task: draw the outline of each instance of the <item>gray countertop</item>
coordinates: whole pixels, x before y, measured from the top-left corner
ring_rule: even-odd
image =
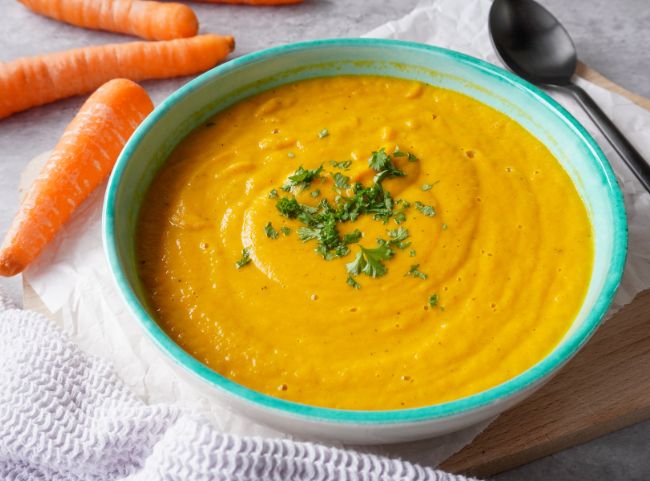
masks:
[[[401,17],[416,5],[417,0],[307,0],[303,5],[281,8],[258,8],[193,4],[202,24],[202,31],[234,34],[237,40],[237,55],[279,44],[302,40],[333,37],[358,36],[387,21]],[[540,0],[563,21],[575,40],[581,59],[607,77],[632,91],[650,97],[650,0]],[[650,443],[650,422],[646,422],[553,455],[497,477],[501,480],[538,480],[573,481],[607,479],[611,481],[650,480],[650,459],[647,454]],[[81,97],[62,101],[22,113],[0,121],[0,231],[4,233],[17,208],[17,188],[20,173],[31,158],[43,151],[52,148],[65,127],[83,101]],[[17,2],[4,0],[0,17],[0,61],[8,61],[19,57],[93,44],[130,40],[126,37],[77,29],[34,15]],[[159,102],[188,79],[144,83],[155,102]],[[20,279],[0,279],[0,286],[8,290],[14,298],[20,299]]]

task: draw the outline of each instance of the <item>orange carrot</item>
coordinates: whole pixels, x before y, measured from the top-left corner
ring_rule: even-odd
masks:
[[[129,34],[152,40],[165,40],[195,36],[198,31],[198,20],[193,10],[188,6],[177,3],[165,3],[154,1],[128,0],[18,0],[28,8],[37,13],[74,25],[87,28]]]
[[[234,4],[244,4],[258,6],[266,6],[283,5],[303,3],[303,0],[195,0],[204,3]]]
[[[135,129],[154,107],[144,88],[127,79],[115,79],[105,84],[89,97],[67,128],[25,197],[0,249],[0,276],[11,276],[19,273],[37,257],[45,246],[52,240],[61,227],[70,217],[73,212],[109,174],[122,148]]]
[[[195,74],[211,68],[224,59],[234,49],[234,40],[231,36],[203,35],[190,38],[156,42],[136,42],[96,46],[25,58],[0,64],[0,118],[36,106],[64,98],[89,92],[113,78],[128,78],[134,81],[165,78]]]

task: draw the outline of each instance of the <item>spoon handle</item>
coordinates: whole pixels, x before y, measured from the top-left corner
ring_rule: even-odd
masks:
[[[624,161],[649,193],[650,191],[650,166],[604,112],[600,108],[592,98],[580,87],[574,84],[570,84],[564,88],[570,92],[583,108]]]

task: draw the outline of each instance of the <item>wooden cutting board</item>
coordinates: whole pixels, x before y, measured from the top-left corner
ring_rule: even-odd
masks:
[[[600,328],[584,349],[551,381],[530,398],[502,415],[470,444],[443,463],[441,467],[449,471],[485,477],[504,471],[643,420],[650,419],[650,290],[643,293]],[[603,87],[625,96],[636,103],[650,110],[650,100],[627,91],[581,64],[578,71],[581,76]],[[51,316],[31,287],[24,283],[24,306]],[[22,180],[33,178],[33,173],[26,172]]]

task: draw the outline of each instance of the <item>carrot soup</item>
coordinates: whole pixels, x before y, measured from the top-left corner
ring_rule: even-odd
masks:
[[[141,208],[136,245],[139,270],[152,314],[170,337],[198,360],[235,382],[269,395],[311,405],[345,409],[380,410],[418,407],[458,399],[495,386],[525,371],[549,353],[569,329],[584,299],[591,275],[593,255],[592,231],[587,212],[569,176],[544,145],[509,117],[460,93],[402,79],[370,76],[344,76],[306,80],[281,86],[241,101],[217,115],[180,142],[152,183]]]

